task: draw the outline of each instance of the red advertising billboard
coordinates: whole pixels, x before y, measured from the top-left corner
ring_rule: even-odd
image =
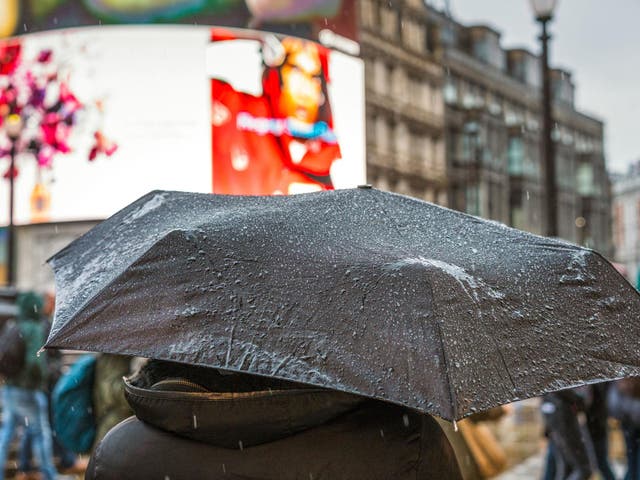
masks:
[[[244,91],[241,82],[215,77],[211,79],[212,114],[211,119],[212,129],[213,189],[216,193],[239,194],[289,194],[334,188],[330,172],[332,165],[342,157],[340,147],[334,126],[329,89],[330,81],[330,51],[317,43],[292,37],[277,38],[273,35],[213,29],[211,41],[224,47],[233,42],[255,42],[260,54],[260,66],[251,65],[255,57],[242,56],[237,62],[247,62],[247,73],[260,79],[260,89],[256,92]]]

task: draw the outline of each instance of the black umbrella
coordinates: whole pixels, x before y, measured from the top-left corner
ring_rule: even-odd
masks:
[[[52,258],[58,293],[56,315],[47,346],[144,356],[280,378],[355,393],[401,404],[451,420],[500,404],[582,384],[640,374],[640,296],[598,253],[565,242],[544,238],[396,194],[366,188],[281,197],[244,197],[153,191],[91,230]]]

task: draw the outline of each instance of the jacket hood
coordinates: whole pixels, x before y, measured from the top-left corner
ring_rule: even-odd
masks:
[[[16,303],[18,310],[18,318],[21,320],[38,320],[41,318],[43,309],[44,302],[43,297],[33,292],[25,292],[27,293],[22,293],[17,296]]]
[[[222,372],[214,369],[152,361],[149,368],[145,368],[137,375],[125,380],[125,394],[137,417],[150,425],[180,436],[221,447],[239,449],[280,439],[322,424],[355,408],[365,400],[361,397],[325,389],[307,387],[301,384],[243,374]]]

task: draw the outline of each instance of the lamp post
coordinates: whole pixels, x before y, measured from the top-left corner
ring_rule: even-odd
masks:
[[[15,272],[14,263],[15,243],[14,220],[13,222],[14,208],[14,189],[16,148],[22,129],[22,120],[19,114],[11,114],[6,119],[6,133],[11,143],[10,150],[9,188],[9,220],[8,231],[7,260],[8,284],[12,287],[15,283]]]
[[[544,174],[546,205],[545,206],[547,223],[546,224],[546,236],[553,237],[558,237],[558,218],[557,211],[558,207],[555,168],[555,158],[554,145],[552,137],[552,106],[551,83],[548,54],[548,44],[551,37],[547,29],[548,22],[552,19],[557,0],[530,0],[536,19],[541,24],[542,62],[542,110],[543,114],[542,149],[544,165]]]

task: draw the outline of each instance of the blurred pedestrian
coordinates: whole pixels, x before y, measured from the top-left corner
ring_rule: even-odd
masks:
[[[611,415],[620,421],[621,429],[625,440],[627,461],[627,472],[624,478],[626,480],[640,480],[640,378],[628,378],[614,382],[609,391],[609,408]]]
[[[610,387],[610,382],[606,382],[588,386],[591,390],[590,403],[585,411],[586,417],[586,426],[592,445],[598,470],[604,480],[616,480],[611,468],[609,460],[608,435],[609,437],[608,424],[608,420],[609,414],[607,406],[607,392]]]
[[[46,339],[47,327],[42,315],[43,298],[33,292],[19,294],[17,298],[18,314],[18,324],[21,336],[25,344],[25,364],[18,374],[8,377],[2,389],[2,425],[0,429],[0,480],[4,480],[4,469],[12,440],[18,426],[23,425],[27,433],[33,440],[33,448],[38,459],[39,468],[45,480],[53,480],[57,473],[53,463],[52,448],[52,436],[49,420],[48,400],[45,392],[47,383],[47,370],[46,353],[37,354]]]
[[[545,432],[549,440],[546,466],[544,474],[544,480],[588,480],[592,472],[586,445],[583,440],[577,414],[580,409],[584,409],[583,404],[584,400],[574,390],[565,390],[545,395],[541,406],[545,427]]]
[[[52,428],[52,442],[54,459],[58,458],[57,467],[65,473],[83,473],[86,469],[88,460],[80,458],[73,452],[59,442],[55,433],[56,429]],[[49,424],[53,427],[51,395],[55,386],[63,371],[63,360],[61,351],[56,349],[47,350],[47,361],[48,377],[46,393],[49,404]],[[16,480],[32,478],[33,473],[36,469],[32,461],[32,444],[33,440],[32,435],[27,429],[22,439],[18,463],[18,472]],[[43,320],[46,321],[47,331],[50,330],[51,322],[55,309],[55,293],[47,292],[43,297],[44,302],[42,312]]]
[[[604,480],[615,480],[608,458],[608,440],[606,396],[607,384],[597,384],[548,394],[543,399],[542,410],[546,431],[549,441],[544,478],[545,480],[588,479],[596,468]],[[581,426],[579,416],[583,412],[586,418],[586,425]],[[593,452],[595,466],[590,463],[590,451]]]

